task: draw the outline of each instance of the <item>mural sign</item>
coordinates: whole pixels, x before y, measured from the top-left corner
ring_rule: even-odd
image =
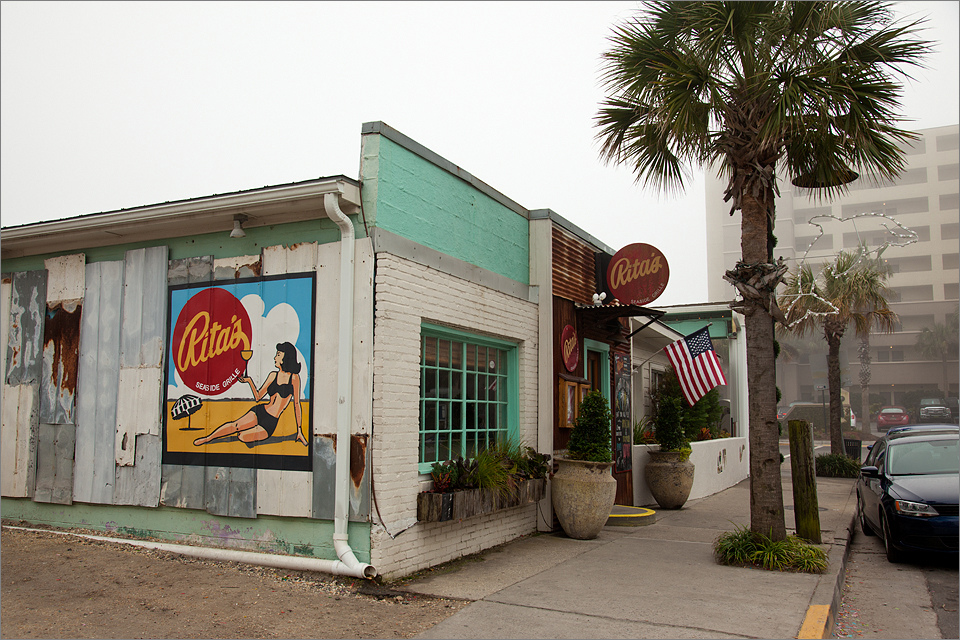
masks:
[[[166,360],[166,388],[163,439],[163,463],[310,471],[311,467],[311,413],[315,294],[315,273],[307,273],[173,286],[169,288],[168,354]]]
[[[621,303],[642,306],[648,304],[660,296],[666,288],[669,278],[669,267],[665,256],[655,247],[641,242],[625,246],[616,253],[611,260],[607,272],[607,282],[610,290]]]
[[[615,400],[614,405],[614,434],[615,472],[624,472],[632,469],[632,434],[631,411],[631,384],[630,355],[614,353]]]

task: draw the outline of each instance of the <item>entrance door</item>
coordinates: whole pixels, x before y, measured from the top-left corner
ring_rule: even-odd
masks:
[[[586,354],[584,364],[585,368],[584,374],[592,390],[599,390],[607,400],[611,411],[611,416],[615,415],[611,401],[612,393],[610,355],[610,348],[608,344],[588,339],[584,339],[584,347]],[[633,488],[632,471],[628,469],[619,473],[614,470],[612,475],[617,481],[617,491],[616,504],[633,506]],[[611,421],[611,443],[616,442],[615,425]]]

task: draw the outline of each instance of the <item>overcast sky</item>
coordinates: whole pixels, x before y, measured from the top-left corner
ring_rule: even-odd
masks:
[[[529,209],[550,208],[616,250],[635,241],[660,247],[670,262],[671,282],[655,305],[706,302],[703,176],[693,175],[684,194],[661,195],[636,185],[629,171],[600,163],[593,119],[603,95],[599,80],[600,58],[612,26],[635,13],[637,2],[293,2],[97,2],[2,2],[0,8],[2,84],[0,118],[0,212],[4,227],[340,174],[358,178],[361,123],[382,120]],[[931,17],[925,37],[938,42],[938,51],[908,85],[903,112],[915,129],[958,124],[958,2],[910,2],[899,5],[903,15]]]

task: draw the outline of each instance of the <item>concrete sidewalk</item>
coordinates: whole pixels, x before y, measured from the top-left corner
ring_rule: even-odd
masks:
[[[402,589],[418,593],[474,600],[470,605],[418,637],[439,638],[797,638],[803,626],[803,637],[829,637],[841,595],[846,550],[852,533],[856,508],[854,479],[817,478],[823,545],[829,554],[830,566],[824,575],[789,573],[717,565],[711,547],[717,536],[739,525],[749,526],[749,480],[714,495],[689,502],[679,511],[658,510],[655,524],[639,527],[606,526],[595,541],[577,541],[559,533],[533,535],[484,552],[481,561],[464,563],[455,571],[423,577],[405,584]],[[788,463],[784,464],[782,477],[788,532],[794,532],[793,500]]]

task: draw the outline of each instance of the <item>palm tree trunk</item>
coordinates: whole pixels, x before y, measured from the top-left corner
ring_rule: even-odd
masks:
[[[842,412],[841,377],[839,351],[842,332],[830,328],[831,323],[827,320],[824,332],[828,347],[827,363],[829,398],[829,431],[832,454],[844,454],[841,424]]]
[[[869,386],[871,379],[871,363],[869,334],[861,338],[861,343],[858,350],[861,366],[860,376],[861,402],[860,412],[859,416],[861,431],[865,436],[869,436],[872,432],[871,428],[869,394]]]
[[[776,397],[774,343],[774,321],[763,306],[754,300],[745,299],[744,304],[747,359],[749,439],[750,495],[751,530],[769,536],[774,540],[782,540],[786,538],[779,450],[779,431],[776,416]],[[765,263],[769,261],[767,241],[768,218],[766,208],[761,200],[745,192],[742,203],[742,262],[747,263]]]

